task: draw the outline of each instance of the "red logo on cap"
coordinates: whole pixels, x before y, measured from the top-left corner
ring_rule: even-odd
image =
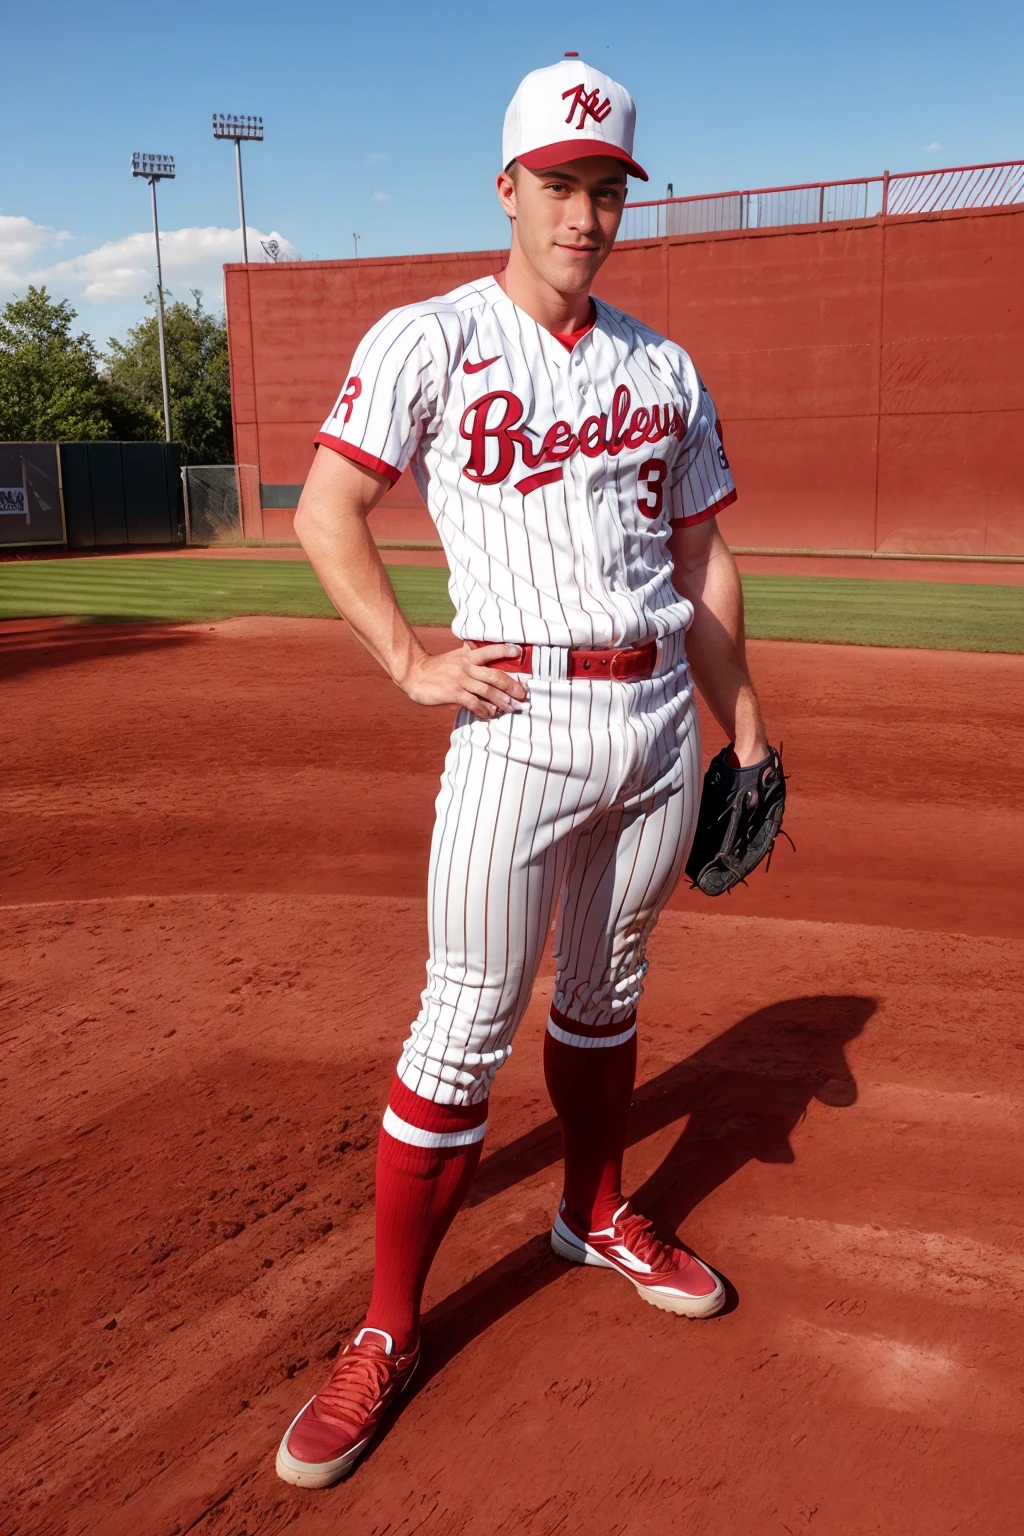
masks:
[[[570,125],[576,112],[580,112],[580,121],[575,125],[578,132],[585,127],[588,118],[592,118],[597,122],[602,122],[612,111],[611,101],[607,97],[602,101],[596,88],[587,93],[585,85],[582,83],[561,94],[564,101],[571,98],[571,106],[565,122]]]

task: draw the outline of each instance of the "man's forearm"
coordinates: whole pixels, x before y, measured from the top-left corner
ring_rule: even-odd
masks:
[[[416,658],[425,652],[399,606],[388,574],[365,519],[374,499],[368,484],[363,491],[364,505],[338,496],[337,480],[348,481],[345,464],[332,464],[333,454],[323,462],[319,455],[302,494],[295,521],[296,534],[334,606],[382,667],[401,685]]]
[[[478,649],[468,643],[439,654],[428,654],[400,609],[389,576],[367,525],[367,516],[388,487],[387,479],[356,467],[329,448],[320,447],[306,482],[295,518],[295,531],[330,599],[365,647],[413,701],[427,705],[456,705],[485,720],[526,700],[526,689],[521,679],[492,669],[491,662],[519,653],[518,645],[492,644]]]
[[[677,589],[693,604],[694,618],[687,635],[687,653],[697,686],[719,724],[734,743],[736,754],[741,763],[757,761],[766,754],[767,740],[760,705],[746,664],[742,585],[733,557],[718,533],[714,535],[705,559],[691,560],[677,556],[674,578]]]

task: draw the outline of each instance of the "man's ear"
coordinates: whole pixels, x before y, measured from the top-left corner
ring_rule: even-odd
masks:
[[[503,210],[510,219],[514,219],[516,214],[516,189],[514,180],[508,171],[502,170],[496,178],[496,187],[498,198]]]

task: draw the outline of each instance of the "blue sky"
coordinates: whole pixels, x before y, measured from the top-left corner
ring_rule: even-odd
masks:
[[[638,102],[637,155],[652,175],[648,196],[710,191],[1024,157],[1020,61],[1024,54],[1024,6],[1000,3],[808,4],[802,0],[693,6],[658,0],[578,6],[522,0],[517,5],[323,4],[185,0],[171,8],[41,1],[6,12],[7,57],[21,60],[20,122],[9,116],[0,179],[0,298],[39,280],[74,303],[84,325],[102,342],[144,314],[143,294],[153,288],[148,188],[129,174],[132,149],[173,152],[179,177],[159,189],[169,288],[179,297],[198,284],[212,308],[221,305],[220,264],[237,257],[233,146],[211,139],[212,111],[263,113],[267,141],[244,149],[248,225],[306,257],[350,257],[357,230],[361,256],[503,245],[507,231],[492,194],[504,109],[521,75],[574,49],[624,82]]]

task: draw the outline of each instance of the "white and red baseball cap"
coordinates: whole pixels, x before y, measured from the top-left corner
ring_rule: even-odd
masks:
[[[622,161],[630,174],[645,181],[649,176],[633,158],[636,107],[631,95],[613,79],[574,56],[568,56],[553,66],[532,71],[520,84],[508,108],[504,120],[502,165],[506,167],[515,159],[531,170],[541,170],[582,157],[610,156]]]

